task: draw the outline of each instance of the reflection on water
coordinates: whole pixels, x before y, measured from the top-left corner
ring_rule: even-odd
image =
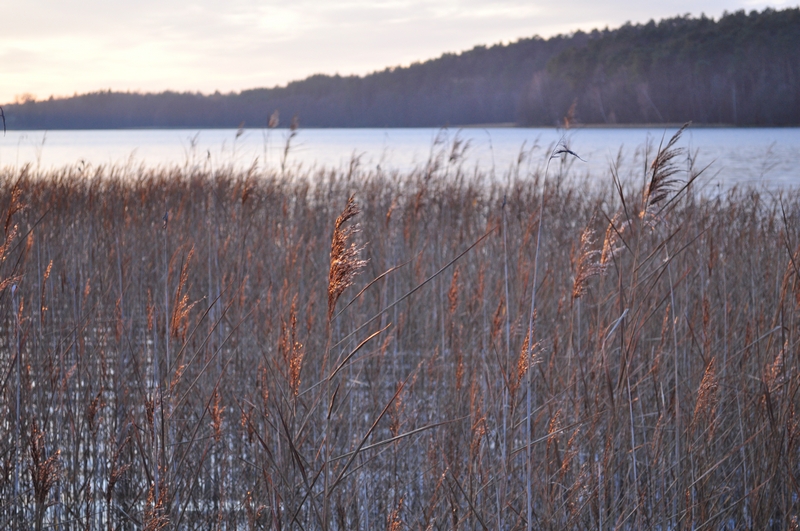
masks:
[[[553,146],[562,139],[586,162],[575,160],[571,169],[577,174],[599,179],[609,176],[609,168],[616,161],[621,175],[633,178],[640,177],[646,165],[645,150],[654,151],[665,134],[668,138],[676,129],[650,128],[592,128],[564,131],[548,128],[498,128],[440,129],[417,128],[409,129],[301,129],[287,147],[288,130],[207,130],[180,130],[10,131],[0,139],[0,166],[19,166],[30,164],[45,169],[80,163],[96,166],[101,164],[162,166],[173,165],[213,168],[225,166],[268,168],[279,171],[284,164],[287,169],[348,169],[355,160],[361,168],[405,172],[437,160],[444,165],[459,165],[470,174],[475,170],[501,178],[511,170],[531,171],[542,166]],[[697,169],[711,164],[707,174],[714,184],[764,183],[772,187],[796,186],[800,180],[800,128],[689,128],[681,143]]]

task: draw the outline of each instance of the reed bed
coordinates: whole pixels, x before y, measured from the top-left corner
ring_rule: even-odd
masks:
[[[790,190],[774,195],[750,187],[708,196],[684,186],[693,174],[679,173],[677,145],[669,145],[648,157],[659,161],[641,178],[592,183],[568,179],[570,152],[501,180],[470,173],[453,157],[403,175],[363,170],[312,173],[185,169],[64,168],[56,171],[2,170],[0,199],[4,233],[0,256],[0,528],[21,529],[784,529],[798,524],[798,336],[800,293],[800,196]]]

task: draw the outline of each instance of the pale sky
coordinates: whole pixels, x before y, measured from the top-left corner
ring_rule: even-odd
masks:
[[[718,18],[726,10],[794,7],[797,0],[665,0],[660,3],[624,0],[527,0],[357,0],[335,1],[303,0],[202,0],[190,1],[158,0],[0,0],[0,105],[28,92],[40,99],[106,89],[155,92],[164,90],[214,92],[281,85],[316,73],[358,75],[436,57],[445,52],[460,52],[481,44],[506,43],[537,34],[544,37],[576,30],[619,26],[627,21],[642,22],[688,13]]]

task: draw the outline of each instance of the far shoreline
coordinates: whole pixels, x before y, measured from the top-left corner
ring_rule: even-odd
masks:
[[[521,125],[512,123],[467,124],[455,125],[448,124],[439,126],[388,126],[342,127],[315,126],[301,127],[297,130],[399,130],[422,129],[456,130],[463,129],[528,129],[561,130],[602,129],[678,129],[686,123],[674,122],[676,123],[633,123],[599,124],[595,123],[587,124],[582,123],[572,124],[568,127],[552,125]],[[211,130],[226,130],[261,131],[267,130],[288,131],[289,127],[268,128],[264,127],[220,127],[190,126],[120,127],[50,129],[48,128],[8,128],[5,134],[17,132],[28,132],[111,131],[159,131],[182,130],[200,131]],[[800,124],[784,125],[747,125],[696,123],[689,122],[690,129],[787,129],[800,128]]]

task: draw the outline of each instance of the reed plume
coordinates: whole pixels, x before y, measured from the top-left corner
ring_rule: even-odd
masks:
[[[650,177],[648,186],[644,189],[643,204],[641,216],[645,217],[649,212],[649,207],[655,206],[677,190],[677,186],[681,181],[674,177],[680,170],[677,165],[675,159],[683,153],[685,149],[675,147],[689,123],[682,126],[670,139],[666,145],[661,145],[650,167]]]
[[[620,243],[625,230],[628,225],[628,221],[620,223],[622,216],[622,212],[617,212],[610,220],[606,229],[600,260],[600,266],[607,266],[616,254],[617,255],[622,249]]]
[[[580,244],[575,275],[572,292],[572,298],[575,299],[579,298],[586,293],[588,281],[592,277],[601,275],[606,271],[606,266],[603,261],[601,251],[593,249],[595,241],[594,236],[594,232],[590,224],[583,230],[580,240]]]
[[[700,427],[707,432],[706,440],[712,440],[716,425],[716,416],[718,405],[718,390],[719,386],[718,382],[716,366],[716,358],[712,357],[705,370],[698,391],[696,404],[690,429]]]
[[[337,301],[346,288],[352,285],[355,277],[366,264],[366,260],[360,260],[358,257],[363,248],[350,241],[356,233],[360,230],[357,224],[345,226],[348,221],[359,214],[360,210],[354,200],[354,195],[348,198],[345,208],[336,220],[331,244],[329,277],[328,284],[328,320],[332,318]]]
[[[32,427],[32,432],[30,442],[30,452],[31,462],[28,467],[33,487],[36,510],[35,511],[35,529],[41,530],[49,495],[59,478],[60,462],[59,463],[60,450],[56,450],[53,454],[48,457],[45,450],[44,435],[34,420]]]
[[[188,294],[186,294],[187,286],[189,275],[189,265],[194,254],[194,248],[192,246],[185,261],[181,266],[179,280],[174,299],[175,301],[170,321],[170,333],[173,337],[185,340],[188,327],[188,315],[190,311],[196,303],[190,303]]]

